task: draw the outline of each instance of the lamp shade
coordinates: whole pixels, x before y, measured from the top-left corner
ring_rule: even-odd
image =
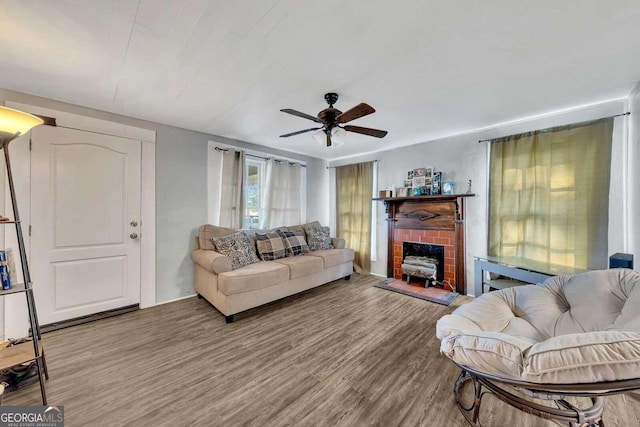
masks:
[[[332,129],[332,139],[333,145],[337,147],[343,145],[346,137],[346,132],[343,128],[336,127]]]
[[[27,113],[9,108],[0,106],[0,133],[1,133],[13,136],[17,134],[24,134],[34,127],[45,123],[42,119]]]
[[[340,146],[344,144],[344,140],[346,136],[346,132],[343,128],[334,127],[331,131],[331,135],[332,145],[328,148]],[[327,136],[325,129],[321,129],[313,133],[312,136],[321,146],[326,146]]]
[[[326,143],[326,135],[324,131],[324,128],[313,133],[312,136],[320,145],[324,146]]]

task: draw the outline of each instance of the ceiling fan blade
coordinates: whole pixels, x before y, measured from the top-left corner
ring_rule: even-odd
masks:
[[[348,125],[343,127],[346,131],[358,133],[379,138],[382,138],[386,136],[388,132],[387,131],[357,126]]]
[[[340,114],[335,120],[339,123],[345,123],[370,114],[374,113],[375,109],[369,105],[365,103],[360,103],[354,107]]]
[[[317,127],[315,128],[311,128],[294,132],[286,134],[280,135],[280,137],[288,137],[304,133],[315,130],[318,130],[322,128]]]
[[[319,118],[291,109],[281,109],[280,111],[300,117],[308,119],[318,123],[324,123]]]

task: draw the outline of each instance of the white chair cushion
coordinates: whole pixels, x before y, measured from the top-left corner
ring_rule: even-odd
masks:
[[[519,286],[485,294],[440,319],[435,332],[441,341],[441,352],[459,364],[483,372],[508,378],[538,383],[588,383],[640,378],[640,273],[630,270],[616,269],[595,271],[576,275],[552,277],[540,285]]]
[[[529,382],[551,384],[591,383],[636,378],[640,376],[640,334],[635,332],[603,331],[564,335],[552,338],[532,346],[527,353],[522,379]]]
[[[474,369],[490,374],[510,378],[520,378],[525,364],[523,353],[534,344],[531,340],[497,332],[461,332],[455,335],[450,339],[444,339],[441,344],[441,352],[456,362],[468,366],[473,365]]]

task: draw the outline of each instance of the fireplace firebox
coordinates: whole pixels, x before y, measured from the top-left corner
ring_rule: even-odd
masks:
[[[425,283],[425,287],[434,286],[442,287],[444,281],[445,263],[445,248],[441,245],[435,245],[423,243],[404,241],[402,245],[403,260],[402,261],[402,279],[408,283],[414,280]]]

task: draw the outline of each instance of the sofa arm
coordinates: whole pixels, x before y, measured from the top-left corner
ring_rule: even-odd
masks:
[[[230,271],[232,270],[232,264],[230,258],[212,250],[206,250],[198,249],[191,252],[190,256],[193,261],[208,271],[217,274]]]
[[[334,248],[339,249],[344,249],[346,244],[345,239],[341,238],[331,238],[332,244]]]

